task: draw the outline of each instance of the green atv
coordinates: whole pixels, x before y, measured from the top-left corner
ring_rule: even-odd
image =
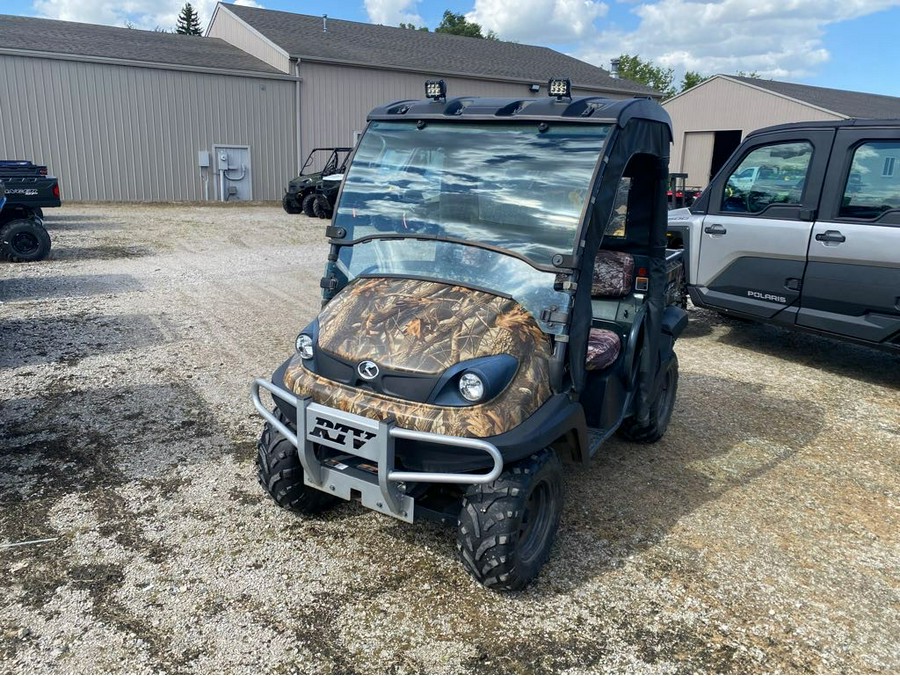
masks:
[[[323,177],[335,174],[343,174],[352,148],[348,147],[330,147],[326,148],[315,148],[309,154],[298,176],[290,181],[282,202],[284,210],[290,214],[304,213],[309,216],[314,216],[313,205],[315,201],[316,190],[320,185]]]
[[[357,500],[370,509],[406,522],[429,518],[456,527],[461,564],[484,586],[500,590],[520,589],[532,581],[549,558],[562,512],[564,463],[584,466],[614,432],[640,444],[658,441],[666,431],[674,408],[679,373],[673,345],[687,323],[687,313],[666,297],[681,268],[680,252],[666,250],[667,167],[672,131],[668,114],[650,99],[614,100],[571,96],[566,80],[552,82],[547,99],[458,98],[449,100],[432,86],[428,100],[399,101],[374,110],[343,182],[328,235],[331,248],[323,282],[324,309],[297,335],[295,352],[270,378],[253,382],[252,402],[266,420],[258,446],[258,478],[277,505],[306,515],[344,500]],[[273,396],[273,411],[261,401],[262,388]]]

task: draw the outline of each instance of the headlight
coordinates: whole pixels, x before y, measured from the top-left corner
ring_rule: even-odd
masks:
[[[460,393],[467,401],[474,402],[480,401],[484,397],[485,388],[482,379],[474,373],[470,372],[466,372],[461,377],[459,383],[459,389]]]
[[[300,333],[297,338],[295,345],[297,351],[303,359],[311,359],[313,356],[313,340],[308,334]]]

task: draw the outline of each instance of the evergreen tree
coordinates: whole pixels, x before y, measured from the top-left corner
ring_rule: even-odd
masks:
[[[198,12],[192,6],[190,2],[186,2],[182,8],[178,17],[175,32],[179,34],[194,35],[200,36],[202,33],[201,25]]]

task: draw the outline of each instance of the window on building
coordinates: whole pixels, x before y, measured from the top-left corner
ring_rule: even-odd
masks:
[[[900,172],[896,171],[896,159],[900,152],[900,141],[873,141],[861,144],[855,149],[852,163],[845,182],[839,215],[843,217],[866,219],[874,219],[888,211],[900,209]]]

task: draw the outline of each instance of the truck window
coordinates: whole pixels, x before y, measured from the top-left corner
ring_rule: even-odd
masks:
[[[867,219],[875,219],[885,212],[900,208],[900,141],[873,141],[861,144],[854,152],[852,161],[845,183],[839,215],[845,217]]]
[[[789,142],[772,144],[756,148],[747,155],[729,177],[722,197],[721,210],[729,212],[758,213],[771,204],[800,204],[814,148],[809,142]]]

